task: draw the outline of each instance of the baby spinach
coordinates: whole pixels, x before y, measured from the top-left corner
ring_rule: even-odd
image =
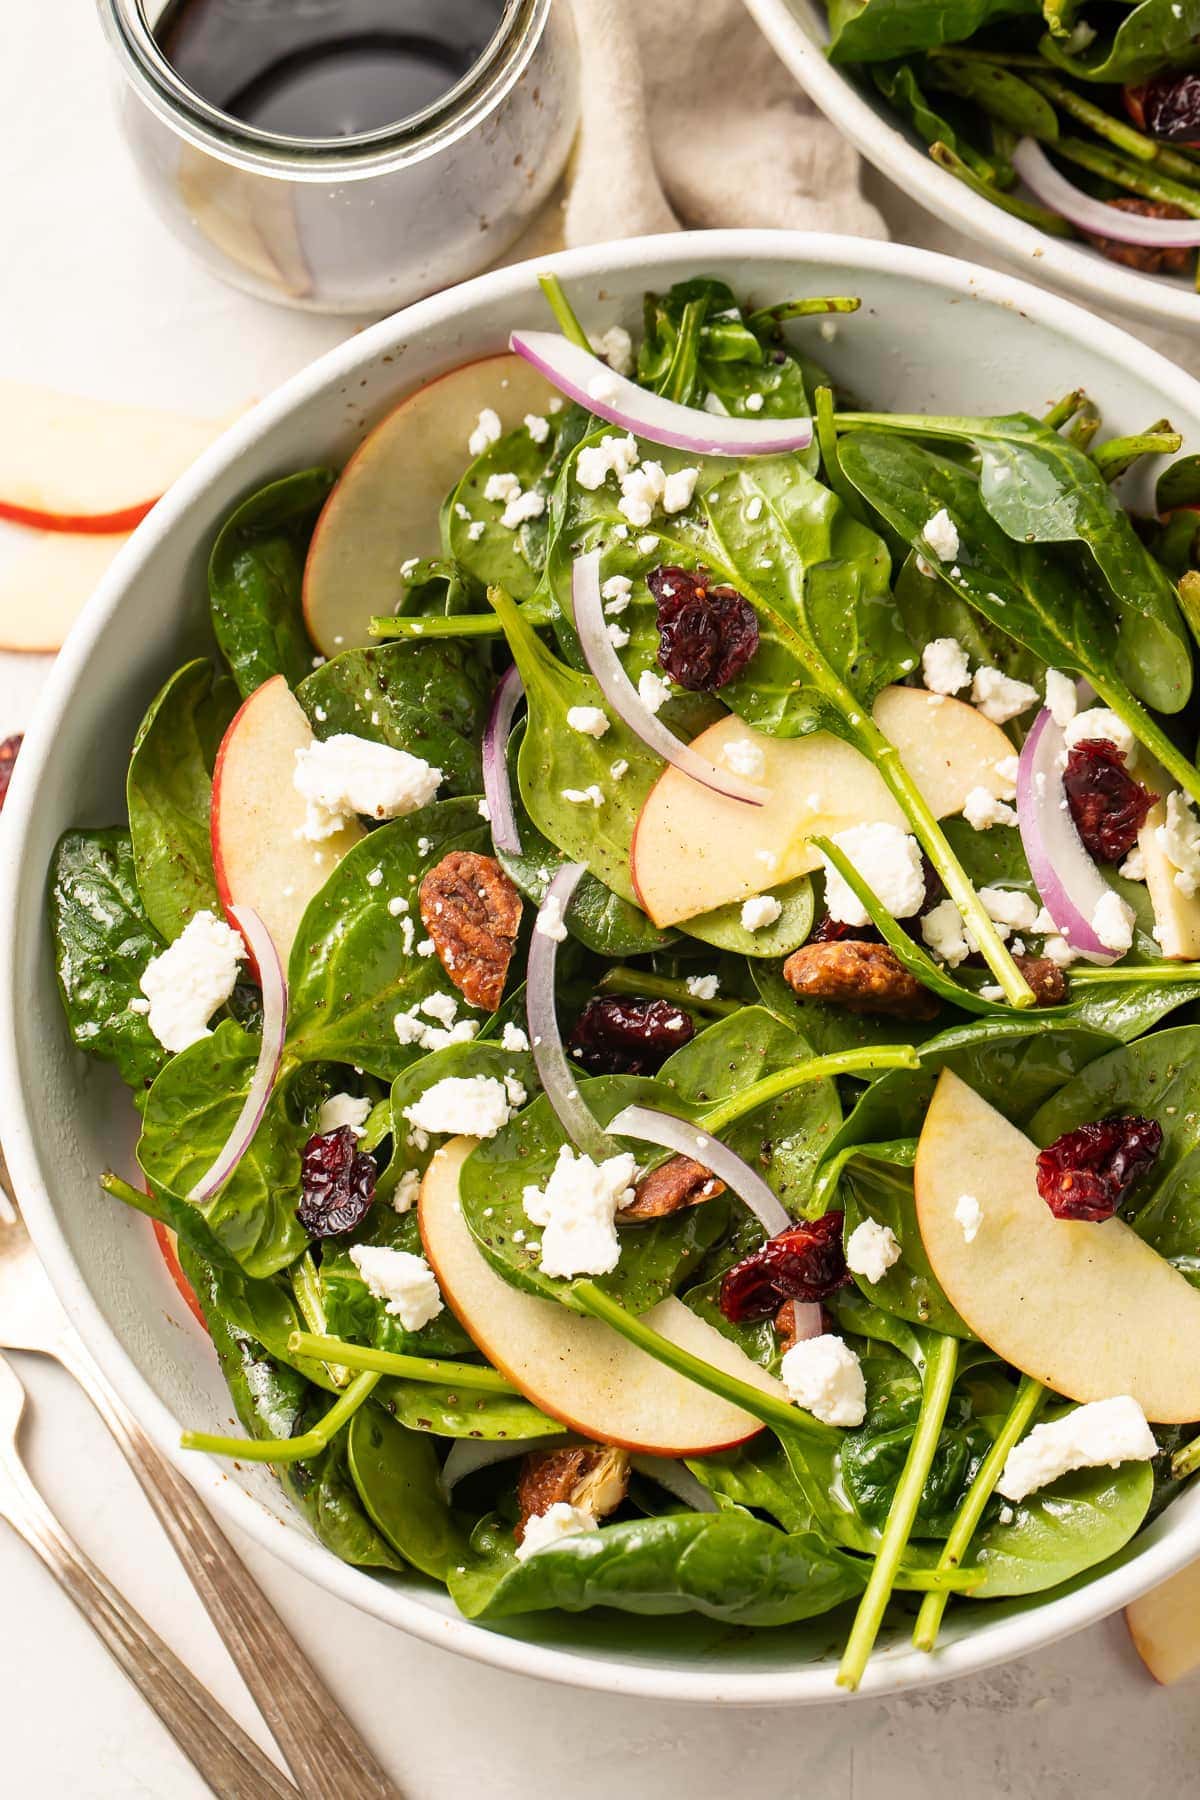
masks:
[[[916,0],[898,6],[894,0],[831,0],[828,8],[831,39],[828,54],[835,63],[876,62],[972,37],[981,28],[1005,17],[1040,11],[1036,0]]]
[[[150,706],[134,740],[127,780],[127,805],[138,886],[147,914],[166,941],[175,939],[197,911],[221,912],[211,858],[211,775],[218,745],[237,705],[231,682],[214,679],[213,666],[206,658],[187,663],[170,678]]]
[[[374,1404],[368,1404],[352,1418],[345,1445],[349,1470],[363,1507],[378,1531],[403,1560],[434,1579],[445,1581],[450,1568],[465,1554],[465,1542],[441,1490],[439,1461],[428,1438],[406,1429]]]
[[[451,1045],[422,1057],[397,1075],[391,1089],[388,1107],[393,1148],[391,1159],[379,1178],[375,1192],[380,1200],[391,1200],[405,1171],[424,1173],[434,1152],[426,1133],[417,1134],[403,1114],[427,1089],[443,1079],[482,1077],[504,1082],[508,1078],[517,1081],[529,1100],[539,1091],[539,1083],[531,1054],[504,1050],[494,1038],[480,1037],[469,1043]],[[400,1349],[399,1345],[379,1346]]]
[[[1185,70],[1200,66],[1200,7],[1195,0],[1142,0],[1124,15],[1111,41],[1100,38],[1086,50],[1072,55],[1051,34],[1043,39],[1040,47],[1046,58],[1079,79],[1095,83],[1139,83],[1164,70]]]
[[[139,980],[148,962],[165,947],[148,918],[140,894],[130,833],[115,829],[67,831],[55,848],[50,871],[49,914],[57,979],[72,1042],[80,1049],[113,1063],[139,1103],[168,1056],[151,1032],[144,1011],[131,1009],[130,1002],[140,998]]]
[[[892,1145],[850,1145],[831,1161],[841,1178],[837,1197],[844,1210],[847,1240],[857,1227],[868,1220],[890,1228],[901,1247],[901,1256],[877,1283],[858,1275],[854,1277],[863,1294],[879,1309],[911,1322],[954,1337],[969,1338],[972,1334],[944,1294],[928,1260],[917,1221],[911,1167],[915,1143],[912,1139]],[[898,1154],[902,1144],[906,1154],[903,1162]]]
[[[922,646],[939,637],[954,636],[966,651],[972,664],[999,668],[1006,675],[1044,690],[1046,663],[1020,641],[983,614],[938,574],[920,552],[908,554],[895,581],[895,598],[905,629],[914,645]],[[964,834],[988,846],[1001,835],[1019,839],[1015,829],[1000,827],[981,834],[967,827]],[[947,820],[943,827],[961,858],[963,846],[952,830],[961,821]]]
[[[442,517],[448,552],[468,583],[482,593],[487,587],[499,584],[519,602],[532,598],[539,586],[549,537],[549,501],[563,458],[591,422],[585,409],[575,406],[547,416],[547,435],[539,444],[524,425],[505,434],[470,464]],[[522,492],[541,495],[545,511],[511,529],[502,523],[506,500],[485,497],[490,478],[514,474]]]
[[[462,1355],[473,1350],[471,1341],[447,1306],[418,1332],[409,1332],[382,1299],[371,1292],[350,1255],[353,1248],[366,1244],[423,1255],[421,1239],[415,1210],[398,1215],[383,1197],[377,1200],[361,1226],[347,1237],[325,1241],[320,1268],[320,1287],[329,1335],[388,1351],[434,1357]]]
[[[508,1440],[561,1435],[563,1426],[517,1394],[496,1394],[454,1385],[410,1380],[384,1379],[375,1390],[374,1399],[409,1431],[429,1433],[438,1437],[489,1440]]]
[[[243,699],[276,674],[282,674],[293,688],[311,671],[313,653],[300,608],[304,561],[314,525],[336,477],[331,470],[317,468],[275,481],[243,501],[225,522],[214,545],[209,566],[209,590],[214,631]]]
[[[1143,1523],[1152,1497],[1153,1475],[1148,1462],[1126,1462],[1117,1469],[1079,1470],[1016,1504],[1012,1521],[1003,1524],[998,1517],[973,1540],[969,1561],[982,1572],[983,1579],[971,1597],[984,1599],[1033,1594],[1052,1588],[1107,1560],[1121,1550]]]

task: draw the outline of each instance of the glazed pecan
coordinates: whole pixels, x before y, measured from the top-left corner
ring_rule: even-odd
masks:
[[[688,1157],[677,1154],[652,1171],[636,1185],[634,1200],[618,1214],[618,1222],[638,1222],[665,1216],[715,1197],[725,1191],[725,1184],[699,1163]]]
[[[23,741],[23,734],[14,734],[0,742],[0,808],[3,807],[15,763]]]
[[[517,1486],[519,1517],[513,1532],[517,1543],[522,1543],[527,1522],[554,1504],[564,1502],[588,1510],[598,1521],[616,1509],[624,1498],[629,1483],[629,1457],[626,1451],[610,1445],[577,1445],[550,1451],[531,1452],[523,1459]]]
[[[419,893],[420,915],[448,977],[472,1005],[494,1012],[501,1000],[520,925],[522,903],[516,887],[494,859],[478,853],[453,850],[423,878]]]
[[[797,1342],[795,1315],[796,1301],[789,1299],[782,1304],[775,1316],[773,1323],[777,1335],[780,1354],[786,1354]],[[827,1309],[821,1306],[821,1332],[826,1333],[833,1329],[833,1323]]]
[[[1062,968],[1049,958],[1023,955],[1015,955],[1013,961],[1034,992],[1036,1004],[1040,1006],[1053,1006],[1063,1001],[1066,994],[1066,981]]]
[[[1194,252],[1189,248],[1157,247],[1124,243],[1085,232],[1088,242],[1111,261],[1147,273],[1187,273]],[[1185,219],[1188,215],[1175,204],[1126,196],[1108,202],[1113,208],[1155,219]]]
[[[885,1014],[924,1020],[935,1017],[939,1009],[939,1000],[906,971],[894,952],[886,945],[849,940],[804,945],[785,962],[783,975],[799,998],[827,1001],[858,1013]]]

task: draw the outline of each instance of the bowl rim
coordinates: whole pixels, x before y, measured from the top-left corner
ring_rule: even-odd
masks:
[[[747,7],[780,59],[837,130],[892,183],[917,199],[935,218],[953,225],[1023,267],[1032,279],[1056,282],[1094,304],[1123,311],[1172,327],[1200,323],[1200,293],[1170,281],[1126,268],[1071,240],[1057,238],[1005,212],[931,161],[887,115],[863,97],[845,73],[829,61],[820,45],[808,35],[790,0],[744,0]]]
[[[217,1460],[184,1453],[179,1445],[180,1424],[112,1333],[73,1257],[42,1176],[22,1092],[17,1051],[17,917],[24,853],[44,768],[52,758],[59,725],[98,640],[118,616],[128,578],[149,561],[217,475],[254,450],[258,438],[318,393],[411,336],[435,330],[481,299],[516,297],[535,289],[536,275],[549,270],[565,280],[602,278],[618,268],[651,273],[662,262],[719,267],[742,260],[813,266],[851,264],[867,279],[874,273],[905,276],[955,296],[1001,306],[1068,337],[1081,337],[1128,372],[1174,390],[1200,418],[1200,382],[1120,328],[1015,277],[914,247],[822,233],[754,229],[665,234],[576,249],[493,271],[419,302],[372,326],[304,367],[231,427],[170,490],[116,557],[58,655],[17,763],[2,822],[6,844],[0,870],[0,1131],[24,1217],[59,1297],[104,1373],[162,1452],[224,1520],[329,1592],[425,1641],[494,1667],[596,1691],[672,1701],[762,1706],[847,1700],[828,1661],[763,1672],[621,1662],[603,1655],[525,1641],[440,1611],[423,1600],[341,1562],[302,1530],[286,1526],[228,1476]],[[930,1685],[1040,1649],[1108,1615],[1181,1568],[1200,1553],[1200,1508],[1191,1516],[1157,1520],[1133,1557],[1046,1605],[997,1619],[929,1656],[905,1648],[874,1659],[858,1694],[869,1698]]]

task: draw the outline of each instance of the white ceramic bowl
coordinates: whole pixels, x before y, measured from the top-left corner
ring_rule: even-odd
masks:
[[[55,987],[45,912],[46,871],[56,840],[65,827],[122,821],[126,754],[142,711],[168,672],[205,643],[207,553],[217,526],[238,499],[272,478],[319,461],[340,461],[399,394],[467,359],[502,348],[512,327],[545,322],[532,264],[485,276],[376,325],[302,372],[226,434],[156,508],[112,567],[62,652],[6,801],[0,895],[0,1131],[26,1217],[58,1291],[101,1365],[162,1450],[183,1467],[215,1509],[314,1582],[422,1638],[504,1668],[615,1692],[723,1703],[798,1703],[843,1698],[833,1679],[844,1620],[754,1634],[720,1629],[695,1616],[658,1621],[613,1613],[512,1620],[493,1630],[465,1622],[440,1592],[418,1578],[379,1580],[344,1565],[318,1545],[265,1471],[185,1456],[177,1448],[181,1426],[227,1430],[232,1410],[209,1347],[171,1287],[145,1221],[100,1195],[95,1178],[108,1165],[129,1166],[134,1113],[111,1072],[70,1049]],[[918,250],[825,235],[736,232],[664,237],[576,251],[550,259],[586,321],[638,323],[642,289],[712,270],[761,303],[801,293],[862,293],[865,306],[825,345],[809,325],[815,353],[880,408],[948,413],[1038,410],[1079,384],[1102,404],[1107,428],[1122,433],[1169,412],[1193,448],[1200,448],[1200,385],[1117,329],[1023,283]],[[1117,1565],[1048,1603],[952,1609],[945,1646],[932,1659],[914,1652],[903,1635],[880,1646],[863,1687],[870,1694],[924,1684],[1031,1650],[1110,1612],[1200,1553],[1200,1490],[1183,1496]]]
[[[869,162],[936,217],[987,245],[1033,279],[1055,284],[1099,306],[1171,326],[1200,325],[1200,297],[1187,277],[1149,276],[1116,264],[1082,242],[1054,237],[1000,209],[933,162],[923,142],[903,124],[870,82],[830,63],[825,52],[828,34],[823,0],[744,0],[778,54],[811,98]]]

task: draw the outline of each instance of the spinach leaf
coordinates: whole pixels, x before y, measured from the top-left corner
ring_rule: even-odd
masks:
[[[292,1351],[288,1342],[292,1333],[307,1329],[286,1276],[251,1279],[231,1258],[204,1258],[204,1290],[208,1307],[217,1309],[230,1328],[260,1345],[277,1363],[290,1366],[311,1383],[326,1390],[338,1391],[325,1364]],[[199,1252],[192,1246],[194,1256],[200,1261]]]
[[[830,1054],[863,1047],[905,1044],[918,1045],[938,1030],[938,1023],[915,1021],[880,1015],[857,1014],[835,1004],[799,999],[784,978],[779,963],[756,961],[751,964],[751,973],[760,1002],[779,1019],[803,1035],[815,1054]]]
[[[971,1541],[970,1565],[983,1571],[983,1580],[971,1597],[980,1600],[1037,1593],[1053,1588],[1106,1561],[1125,1546],[1143,1523],[1150,1505],[1154,1476],[1149,1462],[1126,1462],[1115,1470],[1106,1468],[1079,1471],[1065,1477],[1016,1504],[1012,1521],[1003,1524],[998,1516]]]
[[[351,1257],[351,1248],[366,1244],[423,1255],[423,1249],[415,1210],[398,1215],[382,1197],[378,1199],[359,1228],[344,1238],[328,1239],[323,1247],[319,1276],[329,1335],[390,1352],[432,1356],[459,1356],[473,1352],[473,1344],[448,1306],[418,1331],[409,1333],[382,1300],[371,1292]]]
[[[694,915],[679,925],[678,929],[686,935],[719,949],[749,958],[776,958],[788,955],[806,941],[811,930],[815,907],[812,884],[808,876],[801,876],[772,890],[772,896],[780,903],[780,916],[770,924],[755,931],[748,930],[741,922],[742,901],[733,902],[706,913]]]
[[[442,769],[445,778],[440,792],[445,796],[481,793],[482,778],[479,744],[489,700],[490,680],[474,647],[454,640],[432,640],[348,650],[306,676],[295,692],[319,739],[346,732],[402,749]]]
[[[999,668],[1006,675],[1044,689],[1046,662],[977,609],[936,572],[925,572],[930,566],[922,554],[913,553],[906,557],[895,584],[895,597],[903,624],[913,644],[923,646],[937,637],[954,636],[963,645],[972,663]],[[981,833],[966,827],[962,835],[987,846],[1002,834],[1020,840],[1015,828],[997,828]],[[965,846],[953,833],[953,828],[965,822],[946,820],[943,827],[961,859]]]
[[[214,631],[243,699],[276,674],[283,674],[293,688],[311,671],[313,651],[300,610],[304,561],[314,525],[336,477],[330,469],[314,469],[275,481],[241,503],[224,524],[214,545],[209,566],[209,590]]]
[[[447,1580],[452,1598],[467,1618],[492,1620],[552,1607],[575,1613],[597,1605],[645,1615],[695,1611],[733,1625],[781,1625],[822,1614],[860,1592],[866,1574],[861,1564],[826,1547],[811,1533],[787,1534],[738,1510],[711,1514],[675,1514],[623,1522],[565,1539],[522,1562],[516,1560],[510,1527],[496,1519],[485,1520],[472,1536],[470,1557],[462,1569],[452,1569]]]
[[[762,1432],[741,1447],[703,1457],[689,1458],[686,1465],[717,1498],[719,1504],[769,1513],[788,1533],[814,1530],[813,1512],[780,1444],[769,1432]]]
[[[211,775],[218,743],[237,706],[230,682],[215,682],[213,666],[203,658],[178,669],[153,701],[134,740],[127,780],[127,805],[138,885],[148,916],[168,943],[178,936],[196,911],[221,912],[212,862],[211,837]]]
[[[549,538],[549,501],[563,458],[593,421],[582,407],[573,406],[547,417],[548,433],[539,445],[524,425],[505,434],[470,464],[443,515],[443,531],[449,555],[468,583],[481,591],[499,584],[519,602],[532,598],[539,586]],[[523,493],[535,492],[543,498],[544,511],[513,529],[502,524],[506,500],[485,496],[489,479],[512,474],[516,477]]]
[[[266,1277],[294,1261],[308,1241],[295,1215],[300,1196],[300,1151],[308,1130],[291,1122],[286,1105],[286,1082],[276,1087],[252,1142],[227,1183],[210,1200],[192,1202],[187,1197],[226,1143],[249,1089],[258,1055],[258,1043],[231,1020],[171,1059],[155,1081],[145,1105],[137,1158],[157,1194],[167,1199],[182,1235],[187,1235],[196,1214],[225,1253],[254,1278]]]
[[[846,1237],[867,1219],[890,1228],[901,1245],[901,1257],[876,1284],[856,1275],[855,1280],[863,1294],[879,1309],[942,1334],[966,1339],[973,1336],[942,1290],[927,1257],[917,1221],[911,1167],[914,1140],[898,1141],[894,1151],[904,1153],[890,1160],[887,1145],[852,1145],[839,1155],[841,1181],[837,1196],[844,1210]]]
[[[868,1414],[862,1426],[846,1433],[841,1446],[839,1469],[847,1494],[860,1516],[879,1531],[885,1526],[912,1442],[922,1404],[921,1382],[905,1359],[882,1346],[871,1345],[861,1360],[868,1387]],[[968,1401],[956,1392],[951,1398],[917,1508],[911,1535],[917,1539],[939,1539],[947,1536],[962,1499],[990,1446],[991,1438],[984,1424],[973,1417]]]
[[[50,872],[49,910],[57,978],[72,1042],[80,1049],[114,1064],[139,1103],[168,1056],[151,1032],[144,1012],[129,1009],[131,1000],[140,998],[139,979],[149,961],[165,947],[145,912],[138,887],[131,837],[126,831],[116,829],[67,831],[55,849]]]
[[[347,1464],[363,1507],[380,1534],[402,1558],[428,1576],[444,1582],[451,1567],[465,1555],[465,1542],[440,1487],[440,1467],[431,1442],[419,1433],[408,1431],[377,1406],[369,1403],[353,1416],[346,1439]]]
[[[401,1044],[393,1020],[436,992],[454,997],[464,1018],[472,1014],[434,956],[406,950],[403,921],[389,913],[389,899],[407,899],[417,931],[416,903],[421,879],[451,850],[486,850],[488,833],[472,801],[458,799],[439,802],[371,831],[339,864],[307,908],[297,933],[289,965],[290,1000],[288,1054],[297,1061],[333,1060],[361,1067],[388,1081],[422,1053],[415,1045]],[[377,868],[383,875],[377,883],[367,881]]]
[[[963,41],[994,21],[1010,16],[1040,11],[1035,0],[938,0],[931,5],[928,0],[830,0],[828,11],[831,40],[828,54],[834,63],[879,62],[946,43]]]
[[[376,1387],[373,1398],[408,1430],[443,1437],[488,1440],[516,1440],[524,1438],[561,1435],[563,1422],[549,1417],[518,1395],[495,1394],[440,1384],[386,1378]]]
[[[911,63],[900,62],[893,65],[875,63],[870,66],[870,73],[875,85],[896,111],[908,119],[926,145],[944,144],[963,159],[972,170],[983,179],[994,179],[994,167],[967,140],[964,130],[947,115],[953,109],[956,119],[962,109],[954,107],[953,100],[949,109],[935,108],[921,88],[917,72]]]
[[[1184,70],[1200,67],[1200,7],[1195,0],[1142,0],[1125,14],[1111,41],[1098,40],[1083,53],[1072,55],[1050,34],[1038,46],[1047,59],[1083,81],[1099,83],[1138,83],[1163,70]]]
[[[416,1134],[403,1113],[430,1087],[443,1079],[483,1077],[505,1082],[508,1077],[518,1082],[529,1100],[537,1093],[540,1086],[531,1053],[504,1051],[495,1039],[481,1037],[469,1043],[455,1044],[421,1057],[398,1075],[392,1085],[388,1107],[393,1148],[391,1160],[379,1177],[376,1190],[378,1200],[390,1200],[405,1172],[424,1173],[434,1153],[426,1133]],[[397,1343],[379,1347],[401,1348]]]

